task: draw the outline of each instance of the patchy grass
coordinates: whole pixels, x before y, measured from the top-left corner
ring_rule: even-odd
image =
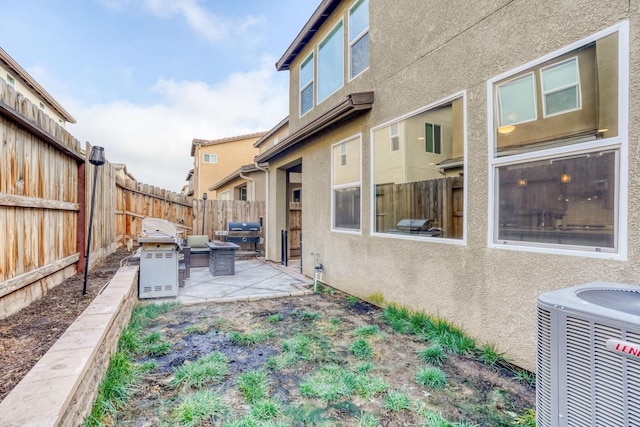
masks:
[[[378,309],[333,290],[306,297],[184,307],[161,315],[154,321],[145,320],[146,314],[135,321],[136,332],[122,335],[129,340],[121,347],[134,349],[132,362],[137,370],[128,399],[105,421],[92,425],[219,425],[223,427],[246,426],[373,426],[396,425],[437,426],[525,426],[535,401],[535,392],[526,382],[526,371],[505,369],[499,352],[494,346],[470,347],[472,341],[458,328],[436,318],[398,306]],[[170,353],[148,351],[152,346],[165,341],[170,344]],[[514,378],[514,372],[522,372],[520,381]]]
[[[184,364],[177,369],[171,383],[173,387],[194,388],[198,388],[206,385],[222,383],[229,371],[229,362],[226,356],[219,352],[213,352],[193,362]]]

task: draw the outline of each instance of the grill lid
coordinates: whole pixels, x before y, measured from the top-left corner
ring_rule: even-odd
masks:
[[[138,240],[139,243],[170,243],[179,244],[179,236],[180,232],[174,224],[166,220],[158,218],[151,218],[150,217],[142,219],[142,230]]]

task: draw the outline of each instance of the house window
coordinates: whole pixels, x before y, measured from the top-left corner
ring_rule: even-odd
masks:
[[[39,108],[44,111],[45,109],[45,104],[43,102],[39,102]]]
[[[425,123],[425,148],[427,153],[442,154],[442,129],[441,125],[430,123]]]
[[[292,202],[296,203],[300,203],[301,201],[301,188],[297,188],[292,190]]]
[[[314,57],[312,53],[302,64],[300,68],[300,72],[299,76],[300,80],[300,114],[301,116],[312,109],[314,105]]]
[[[361,149],[361,137],[359,135],[333,145],[332,152],[332,229],[338,231],[359,232],[361,227]],[[347,151],[350,155],[347,163]]]
[[[536,109],[535,84],[533,72],[521,77],[504,83],[498,86],[498,96],[500,112],[500,126],[507,126],[530,121],[535,120],[537,116]]]
[[[343,86],[344,78],[343,32],[343,25],[341,21],[319,45],[318,52],[318,102],[322,101]]]
[[[369,67],[369,0],[359,0],[351,9],[349,15],[349,38],[350,60],[350,78],[354,78]]]
[[[400,238],[420,239],[441,238],[459,240],[464,238],[464,158],[465,154],[464,125],[464,96],[454,95],[402,118],[393,123],[374,128],[372,146],[374,210],[374,232]],[[399,136],[403,156],[389,156],[388,151],[390,140],[398,135],[395,127],[403,129]]]
[[[619,254],[624,252],[626,244],[620,230],[626,216],[620,205],[621,194],[627,194],[621,187],[621,176],[626,173],[625,166],[626,138],[618,133],[626,117],[620,105],[623,61],[620,46],[627,36],[625,25],[602,32],[606,35],[589,38],[520,68],[516,73],[532,81],[538,100],[535,104],[537,116],[529,122],[514,121],[505,132],[502,88],[506,82],[514,81],[509,73],[490,80],[488,84],[497,98],[490,101],[490,109],[493,113],[493,131],[490,136],[493,149],[489,161],[492,172],[490,176],[490,205],[492,209],[489,245],[494,246],[563,253]],[[539,85],[533,79],[533,75],[540,75]]]
[[[218,161],[217,154],[204,154],[204,163],[217,163]]]
[[[247,201],[247,185],[238,188],[238,199],[242,201]]]
[[[570,60],[541,69],[542,92],[544,99],[544,116],[547,117],[573,111],[581,108],[581,96],[579,76],[578,59],[575,57]]]
[[[394,123],[389,126],[390,148],[391,152],[398,151],[400,148],[399,129],[398,124],[399,123]]]
[[[7,76],[7,84],[15,89],[16,88],[16,84],[15,79],[14,77],[7,73],[6,78]]]

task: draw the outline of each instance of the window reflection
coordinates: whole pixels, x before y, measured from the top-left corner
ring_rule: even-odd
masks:
[[[375,193],[375,232],[397,235],[409,235],[421,237],[440,237],[458,239],[463,238],[464,162],[464,99],[459,98],[394,123],[374,130],[373,152]]]

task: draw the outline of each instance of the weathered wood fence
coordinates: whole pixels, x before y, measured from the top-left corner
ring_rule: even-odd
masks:
[[[90,257],[91,266],[140,233],[140,221],[146,216],[165,218],[180,225],[188,235],[193,220],[191,198],[118,177],[115,168],[108,162],[98,168],[88,162],[92,146],[88,144],[83,148],[78,140],[36,106],[0,79],[0,318],[4,318],[26,306],[69,277],[84,270],[86,250],[86,240],[94,172],[97,174]]]
[[[432,225],[443,229],[443,237],[454,238],[461,238],[463,233],[463,177],[454,177],[399,184],[384,184],[376,186],[376,231],[385,232],[396,228],[397,223],[402,219],[430,219]]]

